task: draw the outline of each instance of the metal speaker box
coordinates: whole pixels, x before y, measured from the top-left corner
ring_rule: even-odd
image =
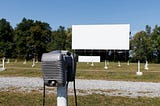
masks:
[[[66,72],[65,63],[63,55],[60,51],[51,51],[53,52],[45,53],[42,55],[42,71],[44,82],[45,85],[48,86],[52,87],[55,86],[64,86],[66,82]]]

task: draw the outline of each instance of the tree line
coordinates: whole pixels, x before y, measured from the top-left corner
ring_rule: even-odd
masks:
[[[153,62],[160,63],[160,26],[156,25],[155,26],[152,30],[151,26],[147,25],[146,26],[144,31],[137,32],[130,41],[130,57],[132,61],[140,60],[143,61],[149,60],[147,61]]]
[[[29,59],[33,58],[34,57],[40,59],[42,54],[49,51],[58,49],[60,50],[64,49],[62,50],[68,49],[66,50],[71,50],[71,28],[65,29],[65,27],[61,26],[56,30],[53,31],[48,23],[30,19],[23,18],[21,22],[13,29],[13,28],[10,24],[6,19],[2,18],[0,21],[0,57],[12,58]]]
[[[66,28],[62,26],[55,30],[52,29],[48,23],[30,19],[23,18],[21,22],[17,24],[15,28],[14,29],[6,19],[2,18],[1,20],[0,18],[0,57],[12,58],[29,59],[30,59],[34,57],[40,59],[42,54],[53,50],[71,50],[71,43],[72,29],[70,28]],[[128,56],[130,60],[135,62],[138,60],[144,61],[149,60],[147,61],[153,62],[160,63],[160,26],[156,25],[153,29],[148,25],[146,25],[145,29],[146,30],[137,32],[134,36],[130,38],[130,49],[128,52]]]

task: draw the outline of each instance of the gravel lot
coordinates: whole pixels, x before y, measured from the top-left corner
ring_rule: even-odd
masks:
[[[113,96],[121,96],[136,97],[140,96],[153,97],[160,97],[160,83],[144,82],[138,82],[120,81],[114,81],[98,80],[94,80],[76,79],[76,84],[77,94],[82,95],[93,94],[101,94]],[[42,92],[43,82],[42,78],[34,77],[0,77],[0,90],[3,91],[16,91],[29,92],[35,90]],[[73,92],[73,88],[72,83],[69,83],[69,94],[72,94]],[[49,91],[53,92],[53,88],[51,91],[49,88]],[[56,92],[55,90],[54,93]]]

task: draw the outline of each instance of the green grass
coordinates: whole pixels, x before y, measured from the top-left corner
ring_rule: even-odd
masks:
[[[42,94],[41,94],[37,92],[28,93],[12,92],[2,92],[1,90],[0,95],[0,106],[42,106]],[[52,104],[49,106],[56,106],[56,97],[51,95],[48,95],[47,100],[47,102],[48,106],[50,105],[48,104]]]
[[[104,69],[104,63],[95,63],[95,67],[91,67],[90,64],[82,63],[77,63],[77,67],[76,78],[83,79],[95,79],[100,80],[98,79],[107,80],[115,80],[136,81],[141,81],[156,82],[160,82],[160,64],[149,64],[149,71],[144,70],[143,68],[144,64],[141,64],[141,71],[143,72],[143,76],[137,76],[136,74],[137,68],[137,64],[135,63],[131,63],[129,67],[126,63],[122,63],[122,66],[120,67],[117,66],[117,63],[112,62],[109,66],[109,69],[107,70]],[[78,96],[78,106],[160,106],[160,98],[151,98],[143,97],[131,98],[127,97],[109,96],[97,94],[90,94],[92,95]],[[41,93],[37,91],[33,91],[29,93],[21,92],[16,92],[11,90],[7,91],[1,91],[0,89],[0,106],[42,106],[42,93]],[[36,77],[42,77],[41,68],[41,63],[36,64],[35,68],[30,67],[32,66],[32,62],[28,62],[27,64],[23,64],[23,62],[19,62],[15,63],[13,62],[9,64],[6,64],[6,71],[0,72],[1,77],[2,76],[15,76]],[[56,95],[54,94],[47,94],[46,97],[46,106],[56,106]],[[74,98],[73,96],[69,96],[69,106],[74,106]]]
[[[42,76],[41,69],[41,63],[36,64],[36,66],[32,68],[32,62],[28,61],[30,62],[27,62],[27,64],[23,64],[22,60],[21,62],[17,62],[17,63],[12,62],[8,64],[4,64],[6,65],[6,70],[1,72],[0,71],[0,75],[7,76],[18,76],[33,77],[41,77]]]
[[[97,94],[91,94],[93,95],[79,96],[78,97],[78,106],[160,106],[160,98],[152,98],[140,97],[136,98],[120,97],[108,96]],[[38,92],[25,93],[15,92],[6,92],[0,91],[0,106],[42,106],[42,94]],[[46,97],[46,106],[56,106],[56,95],[54,94],[47,94]],[[75,105],[74,101],[74,97],[73,96],[69,96],[69,106],[73,106]]]
[[[143,73],[143,75],[142,76],[138,76],[136,75],[137,69],[137,63],[131,63],[128,67],[127,63],[122,63],[120,68],[117,65],[117,63],[111,62],[108,67],[110,68],[107,70],[104,69],[104,62],[100,62],[102,63],[94,63],[95,65],[93,67],[86,63],[77,63],[76,78],[79,79],[85,79],[110,80],[116,80],[133,81],[137,81],[156,82],[160,82],[160,64],[149,64],[149,69],[148,71],[144,70],[144,63],[141,63],[141,70]],[[17,76],[36,77],[42,77],[41,67],[41,63],[35,64],[37,65],[33,68],[30,66],[32,66],[32,62],[27,62],[27,64],[23,64],[23,62],[16,62],[18,63],[11,62],[13,63],[6,64],[7,71],[0,72],[1,77],[2,76]]]
[[[77,66],[77,72],[76,77],[82,79],[91,79],[112,80],[117,80],[134,81],[138,81],[155,82],[160,82],[160,64],[151,64],[149,65],[149,69],[148,71],[144,70],[144,64],[141,64],[141,70],[143,73],[143,75],[142,76],[138,76],[136,75],[137,69],[137,63],[132,63],[128,66],[126,63],[122,63],[120,68],[117,65],[117,63],[113,63],[113,62],[108,65],[109,69],[107,70],[104,69],[104,63],[95,63],[95,66],[90,66],[90,64],[82,63],[78,63]]]

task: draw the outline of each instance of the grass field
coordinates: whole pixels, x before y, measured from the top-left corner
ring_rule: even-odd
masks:
[[[82,96],[78,96],[78,106],[160,106],[160,98],[150,98],[142,97],[135,98],[121,97],[114,97],[97,94],[93,94],[93,95]],[[0,106],[42,106],[42,94],[41,94],[37,92],[28,93],[12,92],[0,92]],[[53,94],[48,94],[50,95],[46,95],[46,106],[56,106],[56,96]],[[73,96],[69,96],[69,106],[73,106],[75,105],[74,101],[74,97]]]
[[[143,75],[142,76],[138,76],[136,75],[137,69],[137,63],[131,63],[128,67],[127,63],[123,63],[122,62],[121,67],[116,66],[119,64],[113,62],[108,65],[109,69],[107,70],[104,69],[104,63],[95,63],[95,66],[93,67],[90,66],[90,64],[82,63],[78,63],[77,68],[77,74],[76,74],[78,78],[85,78],[94,79],[111,80],[117,80],[134,81],[139,81],[156,82],[160,82],[160,64],[151,64],[149,65],[149,69],[148,71],[144,70],[144,63],[141,64],[141,70],[143,73]]]
[[[156,82],[160,82],[160,64],[149,64],[149,69],[148,71],[144,70],[144,63],[141,64],[141,70],[144,74],[142,76],[138,76],[136,75],[137,67],[137,63],[131,63],[128,67],[127,63],[122,63],[121,65],[123,66],[119,67],[118,68],[117,63],[111,62],[109,65],[109,69],[107,70],[104,69],[104,63],[102,62],[100,63],[95,63],[95,66],[91,67],[90,64],[82,63],[77,63],[77,67],[76,78],[79,79],[95,79],[100,80],[98,79],[105,80],[115,80],[136,81]],[[160,106],[160,98],[151,98],[143,97],[133,98],[125,97],[111,96],[107,96],[99,94],[90,94],[92,95],[78,96],[78,106]],[[0,106],[41,106],[42,104],[42,93],[34,91],[33,91],[29,93],[22,92],[2,91],[0,89]],[[36,66],[32,68],[32,62],[27,62],[27,64],[23,64],[23,62],[18,62],[16,63],[12,62],[8,64],[6,64],[6,71],[0,72],[0,76],[15,76],[36,77],[42,77],[41,70],[41,63],[36,64]],[[46,97],[46,106],[56,106],[56,95],[52,94],[48,94]],[[73,96],[69,96],[69,106],[74,106],[74,98]]]
[[[41,68],[41,63],[37,63],[35,67],[32,67],[32,62],[30,62],[30,61],[25,64],[24,65],[22,61],[16,63],[12,62],[8,64],[5,64],[6,70],[1,72],[0,71],[0,75],[7,76],[18,76],[33,77],[42,77]]]
[[[100,62],[102,63],[95,63],[93,67],[86,63],[77,63],[76,78],[81,79],[92,79],[111,80],[118,80],[133,81],[137,81],[156,82],[160,82],[160,64],[149,64],[149,69],[148,71],[144,70],[144,63],[141,63],[141,70],[143,73],[143,75],[142,76],[138,76],[136,75],[137,69],[137,63],[131,63],[128,67],[127,63],[121,63],[121,67],[119,67],[118,68],[117,63],[111,62],[108,67],[110,68],[107,70],[104,69],[104,62]],[[6,64],[7,71],[0,72],[0,75],[5,76],[17,76],[36,77],[42,77],[41,68],[41,63],[36,64],[36,66],[32,68],[32,62],[27,62],[27,64],[23,64],[23,62],[16,62],[18,63],[11,62],[13,63]]]

